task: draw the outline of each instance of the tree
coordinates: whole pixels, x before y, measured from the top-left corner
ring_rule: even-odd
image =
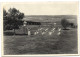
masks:
[[[68,29],[66,28],[70,25],[69,24],[68,20],[64,19],[61,20],[61,25],[65,28],[63,29]]]
[[[18,10],[15,8],[10,8],[8,11],[7,19],[7,23],[10,27],[10,28],[14,29],[14,35],[15,33],[15,29],[19,29],[19,26],[22,25],[22,18],[24,17],[24,13],[22,13]]]
[[[2,29],[6,30],[7,22],[7,14],[8,14],[4,8],[3,11],[3,26],[4,28]]]

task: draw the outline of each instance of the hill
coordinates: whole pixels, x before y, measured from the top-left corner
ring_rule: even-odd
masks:
[[[70,20],[70,22],[77,23],[77,16],[75,15],[26,15],[23,20],[29,21],[42,22],[57,22],[62,20],[60,19],[64,19],[62,18]]]

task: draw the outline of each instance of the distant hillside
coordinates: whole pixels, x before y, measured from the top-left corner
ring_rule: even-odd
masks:
[[[25,16],[24,20],[28,20],[35,21],[53,21],[54,23],[55,19],[58,20],[63,18],[68,19],[77,19],[77,16],[75,15],[27,15],[29,16]]]
[[[29,21],[42,22],[57,22],[62,20],[60,19],[64,19],[62,18],[67,19],[69,19],[67,20],[71,19],[69,20],[75,23],[77,23],[77,19],[76,21],[77,17],[76,15],[28,15],[26,16],[25,17],[23,20]]]
[[[63,18],[61,17],[66,18],[76,18],[78,16],[74,15],[28,15],[24,17],[39,17],[37,18],[42,17],[47,17],[50,18],[48,17],[55,18]]]

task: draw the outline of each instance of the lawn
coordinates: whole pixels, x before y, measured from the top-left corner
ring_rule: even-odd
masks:
[[[77,29],[73,29],[69,30],[61,30],[61,35],[57,35],[57,30],[55,31],[56,32],[51,35],[45,34],[47,35],[30,35],[32,36],[24,35],[14,35],[16,36],[12,35],[4,35],[4,54],[7,55],[15,55],[15,54],[19,55],[23,54],[21,55],[26,54],[24,55],[29,54],[77,54],[77,50],[78,52],[77,47]]]

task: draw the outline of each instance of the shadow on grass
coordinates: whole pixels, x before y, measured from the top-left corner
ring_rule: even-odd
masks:
[[[62,29],[65,30],[71,30],[69,29]]]
[[[14,32],[4,32],[4,35],[8,35],[9,36],[14,35]],[[19,34],[15,33],[15,35],[21,35],[19,36],[25,35],[29,35],[27,34]]]

